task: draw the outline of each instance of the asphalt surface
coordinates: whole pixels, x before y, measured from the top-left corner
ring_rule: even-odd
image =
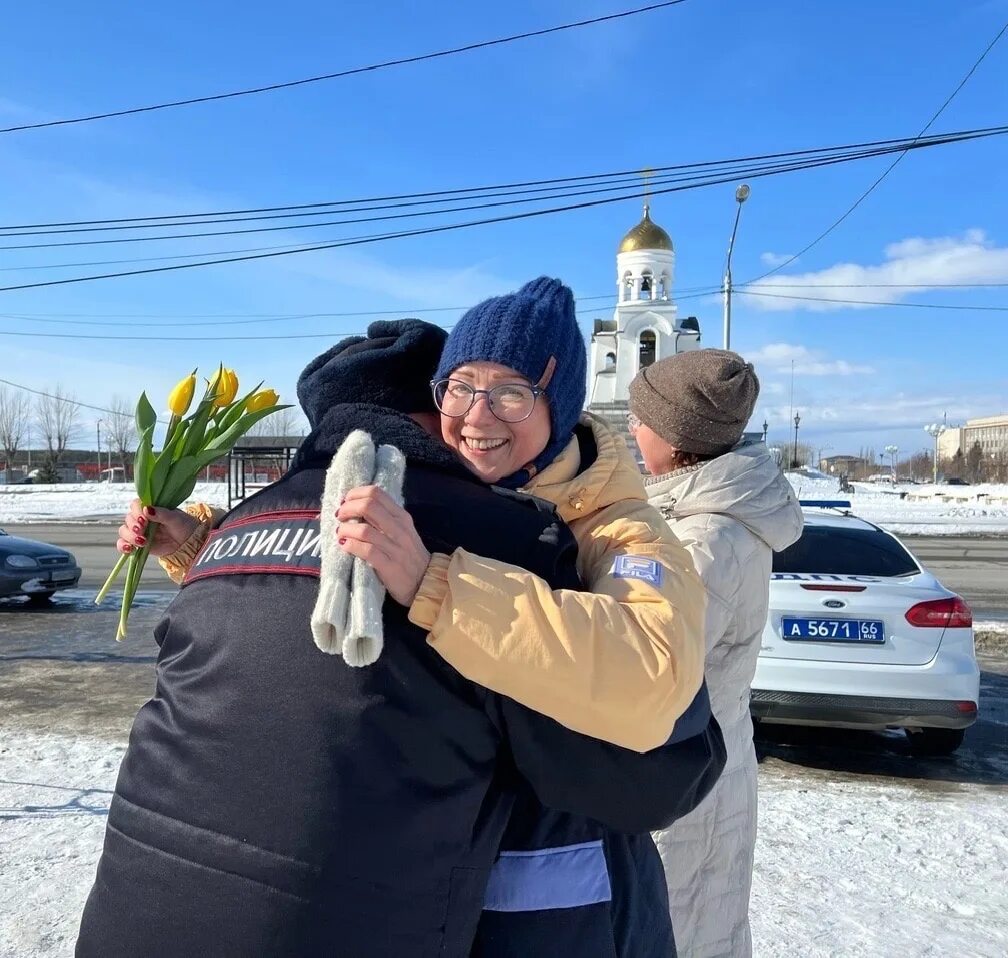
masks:
[[[980,617],[1008,619],[1008,538],[926,537],[904,537],[907,546],[947,587],[963,596]],[[73,551],[84,571],[79,588],[97,590],[117,557],[114,548],[116,526],[106,522],[91,524],[32,524],[3,526],[10,534],[43,540]],[[145,572],[142,587],[151,590],[171,591],[174,587],[161,573],[156,563],[151,562]]]
[[[117,595],[96,608],[93,590],[77,589],[58,594],[45,608],[34,607],[20,599],[0,601],[0,726],[124,740],[137,710],[153,693],[157,649],[151,632],[171,599],[170,591],[139,591],[130,619],[129,636],[122,642],[116,643]],[[911,757],[904,734],[763,725],[757,738],[762,776],[782,777],[815,783],[824,777],[865,781],[899,781],[916,790],[934,792],[965,783],[990,786],[1003,793],[1008,778],[1008,656],[982,655],[980,719],[968,730],[964,744],[952,758],[922,759]]]

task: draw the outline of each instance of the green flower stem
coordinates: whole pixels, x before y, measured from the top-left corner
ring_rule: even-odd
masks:
[[[103,601],[113,583],[120,573],[129,558],[129,554],[122,554],[119,558],[103,585],[97,594],[94,601],[97,606]]]
[[[120,614],[120,618],[116,637],[117,641],[121,641],[126,637],[128,617],[133,599],[137,590],[144,566],[149,554],[150,548],[149,544],[128,556],[129,565]]]

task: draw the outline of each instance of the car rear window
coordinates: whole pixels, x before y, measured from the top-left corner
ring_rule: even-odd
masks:
[[[795,573],[849,575],[870,575],[884,577],[900,576],[920,572],[919,567],[906,550],[892,537],[872,529],[842,528],[822,526],[806,526],[800,539],[785,550],[773,555],[773,572],[778,573]]]

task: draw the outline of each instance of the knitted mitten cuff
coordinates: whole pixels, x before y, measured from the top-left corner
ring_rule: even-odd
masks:
[[[451,556],[433,552],[428,566],[408,614],[409,621],[428,632],[432,629],[446,597],[448,593],[448,570]]]
[[[193,561],[205,543],[211,531],[225,513],[201,502],[195,502],[182,507],[183,511],[199,520],[199,524],[190,535],[175,552],[159,558],[160,565],[171,580],[180,585]]]

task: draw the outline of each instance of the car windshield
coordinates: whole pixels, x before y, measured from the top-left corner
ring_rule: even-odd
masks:
[[[908,552],[893,537],[873,529],[845,528],[807,525],[800,539],[787,549],[773,555],[773,572],[778,573],[794,573],[848,575],[869,575],[883,577],[894,577],[918,573],[920,569]]]

